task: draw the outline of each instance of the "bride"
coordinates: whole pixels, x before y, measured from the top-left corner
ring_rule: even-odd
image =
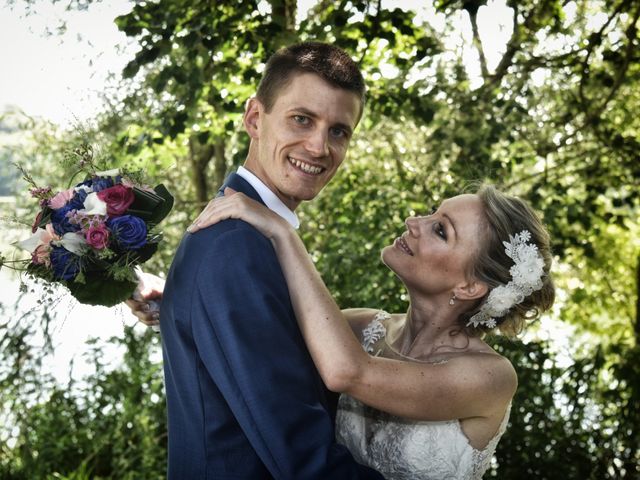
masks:
[[[272,241],[286,278],[299,326],[318,370],[328,388],[341,394],[336,424],[337,440],[349,448],[356,460],[381,472],[388,479],[480,479],[488,467],[498,442],[507,425],[511,402],[517,387],[517,375],[509,360],[495,352],[481,337],[496,328],[509,335],[519,333],[525,322],[552,306],[555,291],[549,272],[551,261],[549,235],[536,215],[524,202],[486,185],[475,194],[461,195],[445,200],[436,212],[428,216],[407,218],[405,231],[381,252],[382,261],[398,276],[408,291],[410,306],[406,313],[391,314],[368,307],[341,311],[323,283],[298,235],[286,221],[255,201],[227,189],[225,196],[212,200],[189,230],[194,231],[230,217],[247,221]]]
[[[341,393],[335,427],[338,441],[349,448],[356,460],[379,471],[389,480],[428,479],[480,479],[489,467],[498,442],[507,425],[511,403],[518,381],[513,365],[482,340],[483,335],[495,329],[509,335],[516,335],[528,320],[551,307],[554,299],[549,235],[532,209],[520,199],[506,195],[487,185],[476,192],[446,199],[437,211],[428,216],[407,218],[404,232],[382,251],[382,261],[398,276],[408,291],[410,305],[407,312],[391,314],[370,308],[340,310],[318,274],[304,246],[294,230],[276,214],[239,193],[227,189],[224,196],[211,201],[188,231],[192,232],[230,217],[250,222],[272,241],[286,278],[299,326],[318,370],[329,389]],[[156,324],[157,312],[150,312],[146,303],[129,300],[131,309],[146,325]],[[145,273],[144,299],[162,296],[162,280]]]

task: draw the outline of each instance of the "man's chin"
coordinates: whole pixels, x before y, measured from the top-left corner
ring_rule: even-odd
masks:
[[[315,189],[310,189],[298,190],[291,192],[287,195],[288,201],[284,203],[295,203],[296,205],[304,201],[310,201],[317,197],[317,195],[321,192],[322,188],[317,188]]]

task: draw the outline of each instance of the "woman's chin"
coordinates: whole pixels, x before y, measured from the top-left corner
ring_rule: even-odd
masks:
[[[393,254],[394,246],[390,245],[392,246],[387,246],[382,249],[380,254],[380,258],[382,262],[386,267],[395,272],[394,268],[392,267],[393,263],[392,258],[393,258]]]

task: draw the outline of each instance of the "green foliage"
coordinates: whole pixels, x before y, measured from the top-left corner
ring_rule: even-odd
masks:
[[[11,420],[19,429],[19,434],[12,439],[15,444],[0,463],[0,478],[22,479],[87,478],[109,478],[138,479],[143,471],[145,478],[164,478],[166,474],[166,430],[161,368],[157,361],[151,361],[150,351],[158,348],[158,336],[149,330],[142,335],[126,327],[124,339],[110,339],[111,344],[120,346],[123,353],[122,364],[114,370],[107,369],[104,360],[103,346],[94,341],[95,348],[86,361],[94,366],[96,372],[77,383],[72,381],[66,386],[55,385],[46,388],[46,393],[37,401],[20,404],[20,415]],[[44,386],[40,378],[22,379],[22,387],[37,390]],[[5,390],[0,398],[5,402],[8,394]]]
[[[486,1],[440,0],[424,15],[367,1],[320,1],[298,26],[295,22],[296,1],[189,2],[162,0],[136,3],[116,24],[140,49],[124,70],[123,99],[111,99],[111,110],[83,134],[99,141],[111,163],[133,165],[171,188],[176,205],[163,224],[166,246],[145,265],[150,272],[166,272],[183,231],[220,184],[225,173],[244,161],[248,143],[240,122],[243,103],[253,94],[266,57],[279,47],[300,40],[324,40],[344,47],[360,62],[369,90],[366,112],[342,169],[317,200],[301,207],[301,234],[330,289],[342,307],[369,306],[402,312],[408,301],[398,281],[379,261],[379,251],[403,231],[405,217],[428,212],[445,198],[464,190],[472,180],[487,180],[528,199],[543,216],[553,238],[558,301],[551,317],[576,328],[571,352],[555,352],[547,342],[491,340],[512,361],[519,375],[519,390],[513,402],[510,425],[498,448],[497,461],[487,478],[593,479],[638,478],[640,448],[638,406],[640,400],[639,313],[633,306],[638,296],[640,173],[639,148],[640,66],[638,55],[640,6],[634,1],[508,1],[513,29],[494,66],[488,59],[489,44],[480,40],[478,23],[484,8],[498,8]],[[87,388],[63,388],[37,373],[45,357],[34,354],[33,335],[50,327],[46,309],[40,322],[1,322],[0,400],[20,434],[16,446],[0,443],[0,478],[107,478],[117,471],[124,478],[163,476],[165,429],[158,363],[149,362],[149,349],[158,349],[155,336],[127,334],[125,364],[113,373],[100,369],[85,381]],[[34,178],[52,182],[69,176],[51,161],[76,140],[23,118],[21,131],[29,132],[31,142],[5,149],[0,161],[28,160]],[[24,197],[18,197],[17,206],[5,214],[30,222],[34,212],[25,211]],[[65,439],[57,447],[42,440],[54,431]],[[477,58],[478,75],[468,68],[470,52]],[[462,23],[471,36],[460,43]],[[69,0],[71,8],[86,3]]]

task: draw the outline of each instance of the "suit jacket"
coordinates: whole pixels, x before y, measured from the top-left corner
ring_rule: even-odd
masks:
[[[160,317],[168,414],[169,444],[168,475],[170,479],[244,479],[249,480],[272,479],[382,479],[380,474],[356,463],[346,448],[335,443],[333,422],[324,386],[314,366],[297,325],[283,274],[270,241],[246,222],[230,219],[193,234],[186,234],[177,251],[166,282]],[[232,173],[222,188],[229,186],[261,202],[254,189],[240,176]]]

